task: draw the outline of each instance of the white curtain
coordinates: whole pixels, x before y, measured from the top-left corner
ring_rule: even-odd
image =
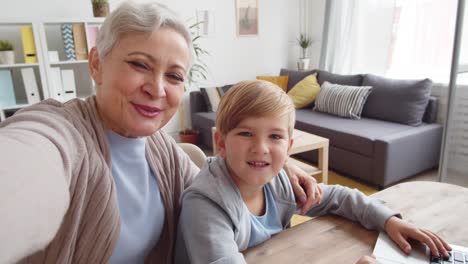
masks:
[[[326,48],[325,66],[325,70],[337,73],[348,73],[352,67],[351,59],[355,38],[353,38],[352,29],[357,27],[353,27],[354,13],[354,7],[356,3],[356,0],[341,1],[342,0],[334,0],[329,3],[331,6],[330,19],[328,35],[328,44]]]
[[[327,45],[325,48],[324,69],[335,73],[346,74],[367,72],[378,74],[384,74],[388,63],[388,50],[391,43],[391,38],[394,8],[395,4],[395,0],[332,0],[328,3],[330,6],[330,16],[328,28],[328,34]]]
[[[410,1],[397,1],[396,6],[397,13],[395,17],[394,26],[393,47],[389,51],[392,55],[386,75],[398,78],[420,78],[429,77],[437,82],[448,83],[451,63],[454,32],[457,0],[451,0],[446,1],[436,0],[412,0]]]
[[[330,0],[330,16],[328,28],[328,44],[325,51],[324,69],[330,71],[343,74],[356,73],[372,73],[397,78],[414,78],[429,77],[436,81],[448,81],[452,48],[457,0],[451,0],[446,1],[438,0]]]

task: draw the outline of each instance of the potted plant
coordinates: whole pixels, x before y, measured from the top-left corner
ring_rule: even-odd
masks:
[[[91,0],[93,8],[93,13],[94,17],[106,17],[109,13],[109,5],[108,0]]]
[[[187,128],[180,131],[179,132],[179,137],[181,142],[186,143],[190,143],[196,145],[198,141],[199,133],[199,131],[193,129]]]
[[[301,47],[302,51],[302,55],[299,60],[298,63],[298,69],[301,70],[305,70],[309,68],[310,59],[307,56],[307,49],[312,45],[313,41],[311,37],[306,34],[303,33],[302,32],[297,40],[298,45]]]
[[[190,86],[207,79],[208,69],[207,65],[202,61],[201,57],[205,55],[209,55],[209,52],[202,48],[198,42],[201,36],[198,32],[198,27],[204,22],[202,21],[193,24],[189,26],[192,36],[193,50],[192,50],[194,59],[193,63],[188,73],[188,85]],[[188,143],[197,144],[199,133],[199,131],[189,128],[187,118],[186,120],[184,105],[182,105],[180,109],[180,114],[182,129],[179,133],[179,135],[181,142]]]
[[[15,63],[15,59],[14,55],[13,46],[10,41],[4,40],[0,40],[0,64],[13,64]]]
[[[207,65],[202,61],[201,57],[205,55],[209,55],[209,52],[202,48],[198,42],[201,36],[198,32],[199,26],[205,22],[201,21],[196,23],[195,23],[190,26],[189,27],[191,31],[193,47],[194,61],[188,73],[188,79],[189,85],[196,84],[199,82],[207,79],[208,69]]]

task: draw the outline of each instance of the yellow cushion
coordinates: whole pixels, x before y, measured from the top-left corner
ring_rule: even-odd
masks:
[[[288,93],[294,104],[296,108],[301,108],[305,107],[310,104],[315,100],[318,95],[320,91],[320,86],[317,80],[316,72],[306,77],[295,85]]]
[[[279,86],[280,88],[286,92],[287,90],[288,80],[288,76],[286,75],[284,76],[257,76],[256,79],[258,80],[262,80],[270,82],[275,84]]]

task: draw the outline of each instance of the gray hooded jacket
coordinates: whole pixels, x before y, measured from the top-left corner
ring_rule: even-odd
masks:
[[[209,158],[200,172],[191,185],[184,193],[182,197],[182,210],[180,218],[176,246],[175,263],[245,263],[245,259],[240,252],[247,249],[250,238],[251,230],[250,214],[241,197],[239,190],[229,175],[224,159],[218,156]],[[337,185],[321,185],[323,195],[321,203],[308,211],[307,215],[315,217],[329,213],[339,215],[354,221],[359,221],[365,228],[383,230],[385,222],[389,217],[398,214],[383,205],[380,200],[370,198],[358,191]],[[274,197],[278,211],[284,229],[289,227],[292,215],[298,212],[292,187],[285,172],[281,170],[279,174],[268,183]]]

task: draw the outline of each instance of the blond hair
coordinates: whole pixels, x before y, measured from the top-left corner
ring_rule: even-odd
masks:
[[[249,117],[279,117],[284,115],[288,115],[288,130],[290,137],[294,128],[295,120],[295,110],[293,102],[285,92],[278,86],[270,82],[258,80],[253,81],[243,81],[238,83],[229,89],[227,93],[221,98],[218,109],[216,120],[216,128],[222,135],[226,135],[230,131],[236,127],[241,121]]]

